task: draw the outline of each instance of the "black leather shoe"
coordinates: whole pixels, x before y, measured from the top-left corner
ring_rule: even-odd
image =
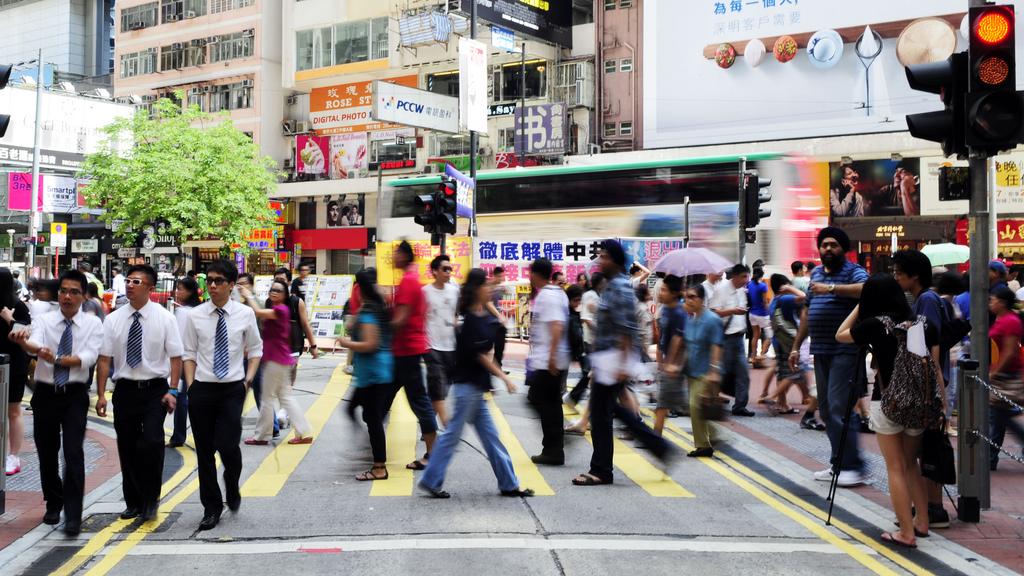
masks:
[[[66,521],[64,527],[64,533],[69,536],[78,536],[81,532],[81,521]]]
[[[141,516],[143,521],[146,522],[150,521],[156,518],[158,510],[158,502],[152,502],[144,506]]]
[[[241,502],[241,495],[235,495],[237,496],[227,498],[227,505],[230,511],[235,512],[239,510]]]
[[[212,529],[218,525],[220,517],[220,513],[212,513],[204,515],[204,516],[199,525],[199,530],[203,531]]]
[[[132,506],[127,506],[125,510],[121,513],[119,517],[124,520],[132,519],[140,516],[141,512],[139,508]]]
[[[542,454],[531,456],[531,461],[536,464],[556,466],[560,466],[564,465],[564,457],[560,457]]]
[[[745,408],[741,409],[733,409],[732,414],[736,416],[751,417],[755,416],[755,413],[748,409]]]
[[[50,525],[55,525],[59,523],[60,519],[60,509],[55,510],[47,510],[44,515],[43,519],[43,523]]]
[[[714,452],[713,448],[705,447],[701,447],[687,453],[687,456],[692,458],[711,457],[713,456]]]

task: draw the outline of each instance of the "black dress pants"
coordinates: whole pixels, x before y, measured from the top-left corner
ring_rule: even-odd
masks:
[[[529,390],[527,399],[537,412],[540,418],[543,436],[542,445],[542,455],[558,459],[564,459],[564,436],[562,402],[562,387],[567,371],[560,371],[556,374],[552,374],[547,370],[537,370],[530,373],[528,384]]]
[[[140,508],[148,504],[158,502],[160,495],[164,458],[164,422],[167,412],[161,400],[168,391],[167,382],[154,381],[143,383],[122,380],[116,384],[113,396],[114,426],[117,436],[118,453],[123,480],[122,485],[125,502],[128,507]]]
[[[215,454],[219,452],[224,468],[223,476],[228,500],[239,497],[239,483],[242,467],[241,442],[241,415],[245,394],[244,382],[206,382],[194,381],[188,390],[189,398],[189,415],[196,447],[200,488],[200,498],[206,514],[219,514],[223,508],[223,497],[217,480]]]
[[[50,384],[39,382],[36,386],[31,402],[33,413],[33,434],[39,458],[41,486],[48,511],[64,510],[65,522],[80,522],[82,515],[85,476],[84,455],[84,440],[89,404],[88,388],[85,383],[69,383],[59,389]],[[58,458],[62,443],[65,466],[63,480],[60,476]]]

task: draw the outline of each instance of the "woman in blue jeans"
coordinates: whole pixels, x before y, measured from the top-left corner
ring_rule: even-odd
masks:
[[[461,291],[459,309],[463,322],[457,334],[456,365],[452,377],[451,395],[455,397],[455,410],[447,428],[437,441],[419,484],[420,488],[435,498],[449,498],[450,494],[442,489],[447,470],[466,424],[474,425],[498,481],[500,493],[504,496],[515,497],[533,496],[533,489],[520,489],[509,454],[501,442],[495,425],[490,415],[484,393],[490,391],[491,374],[503,380],[509,393],[515,393],[516,386],[493,360],[490,355],[497,334],[498,322],[484,307],[490,300],[490,288],[485,270],[475,268],[469,272]]]

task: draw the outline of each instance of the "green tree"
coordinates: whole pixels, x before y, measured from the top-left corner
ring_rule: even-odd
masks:
[[[106,222],[122,221],[115,234],[128,242],[134,242],[139,231],[156,222],[165,223],[165,233],[174,236],[182,243],[192,240],[214,238],[222,240],[227,247],[237,243],[247,252],[246,237],[251,230],[268,226],[272,219],[267,197],[275,190],[279,177],[274,159],[259,156],[258,146],[246,135],[234,127],[227,113],[213,115],[203,112],[197,106],[183,107],[172,99],[162,98],[155,103],[152,117],[145,109],[129,117],[119,118],[103,129],[107,137],[95,153],[87,155],[78,177],[90,180],[83,193],[90,206],[106,210],[100,218]],[[175,93],[180,101],[184,92]]]

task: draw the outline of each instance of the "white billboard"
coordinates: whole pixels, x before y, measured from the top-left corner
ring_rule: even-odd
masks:
[[[103,100],[55,94],[44,91],[42,96],[40,148],[46,151],[79,154],[87,154],[95,151],[105,136],[100,130],[118,117],[131,115],[134,111],[133,107]],[[0,139],[0,146],[18,147],[31,149],[33,145],[35,122],[35,89],[10,88],[0,91],[0,109],[11,114],[11,120],[4,137]]]
[[[890,0],[859,0],[853,3],[836,0],[772,0],[732,2],[725,0],[649,0],[644,2],[643,147],[659,148],[906,130],[905,114],[942,109],[938,97],[911,90],[895,51],[896,36],[911,19],[944,15],[958,23],[968,4],[962,0],[941,0],[894,2]],[[808,35],[827,29],[837,30],[847,41],[837,63],[831,68],[821,69],[812,64],[805,48]],[[739,54],[730,68],[721,68],[710,55],[724,42],[739,47],[754,38],[762,40],[768,52],[755,68]],[[884,36],[880,55],[866,68],[851,41],[859,37],[867,24]],[[784,35],[796,36],[800,47],[792,60],[782,63],[773,56],[774,39]],[[966,49],[966,41],[958,35],[958,50]],[[870,109],[868,105],[868,75],[870,79]],[[1017,41],[1024,44],[1024,35],[1018,35]],[[1019,67],[1018,79],[1024,79]]]
[[[487,90],[487,46],[480,42],[463,37],[459,39],[459,70],[460,90],[459,94],[460,114],[460,128],[478,132],[487,132],[488,99]]]
[[[459,133],[459,98],[446,96],[427,91],[386,82],[375,81],[373,85],[374,98],[372,112],[372,119],[380,121],[386,121],[404,125],[451,133]]]

